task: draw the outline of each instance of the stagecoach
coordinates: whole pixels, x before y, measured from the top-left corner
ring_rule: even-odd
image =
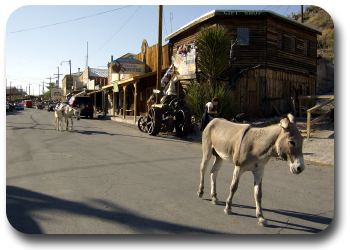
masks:
[[[190,133],[191,127],[191,114],[189,110],[182,99],[177,97],[175,88],[176,76],[169,84],[167,91],[162,92],[163,95],[160,101],[160,104],[153,104],[148,111],[148,114],[145,116],[141,116],[138,121],[138,128],[143,132],[147,133],[151,135],[157,135],[160,131],[169,132],[173,132],[175,128],[177,136],[184,136]],[[148,99],[147,103],[151,103],[155,101],[156,97],[156,94],[161,93],[161,90],[154,90],[152,96]]]

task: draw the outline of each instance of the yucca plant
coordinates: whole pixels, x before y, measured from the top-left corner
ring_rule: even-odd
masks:
[[[216,83],[216,80],[223,72],[228,66],[229,62],[230,40],[227,29],[223,26],[218,25],[218,26],[209,27],[207,26],[200,29],[199,35],[196,41],[196,44],[198,48],[198,67],[207,82],[208,81],[212,85]]]
[[[187,93],[185,97],[186,105],[190,110],[191,114],[195,117],[196,121],[200,121],[204,112],[205,104],[210,101],[213,97],[217,97],[219,100],[219,102],[215,109],[219,112],[216,117],[224,118],[228,120],[232,120],[237,114],[237,107],[235,102],[234,93],[229,88],[226,84],[219,82],[216,83],[215,88],[207,82],[204,82],[200,84],[196,82],[193,82],[187,86]]]

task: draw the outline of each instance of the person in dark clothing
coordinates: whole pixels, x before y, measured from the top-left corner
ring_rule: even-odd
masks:
[[[213,114],[217,114],[217,111],[212,110],[214,109],[214,108],[218,103],[219,102],[217,97],[213,97],[215,98],[212,98],[211,102],[209,102],[205,105],[205,109],[202,117],[200,131],[203,131],[207,125],[212,119],[213,121]]]

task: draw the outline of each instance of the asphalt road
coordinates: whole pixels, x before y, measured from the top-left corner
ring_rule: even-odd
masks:
[[[219,205],[212,205],[210,199],[209,167],[205,180],[204,196],[201,200],[197,195],[201,157],[201,144],[162,134],[154,137],[139,131],[136,126],[104,120],[88,119],[74,120],[73,131],[54,131],[54,113],[35,109],[6,113],[6,194],[7,216],[10,223],[17,230],[24,233],[65,234],[163,234],[180,233],[184,234],[213,233],[244,234],[312,234],[321,232],[329,226],[334,214],[334,168],[308,165],[301,175],[293,175],[285,162],[273,158],[267,165],[263,181],[263,195],[262,204],[264,216],[268,221],[268,227],[259,226],[255,217],[255,203],[253,195],[253,175],[248,172],[242,176],[238,190],[233,199],[233,215],[225,215],[224,208],[232,177],[233,165],[225,161],[219,173],[217,189]]]

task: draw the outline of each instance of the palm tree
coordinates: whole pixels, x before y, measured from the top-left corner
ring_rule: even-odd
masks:
[[[218,25],[211,27],[202,27],[200,31],[199,37],[197,39],[196,44],[198,48],[198,66],[202,73],[205,79],[212,85],[216,84],[216,79],[220,76],[227,67],[229,62],[230,40],[227,29],[223,26]]]

